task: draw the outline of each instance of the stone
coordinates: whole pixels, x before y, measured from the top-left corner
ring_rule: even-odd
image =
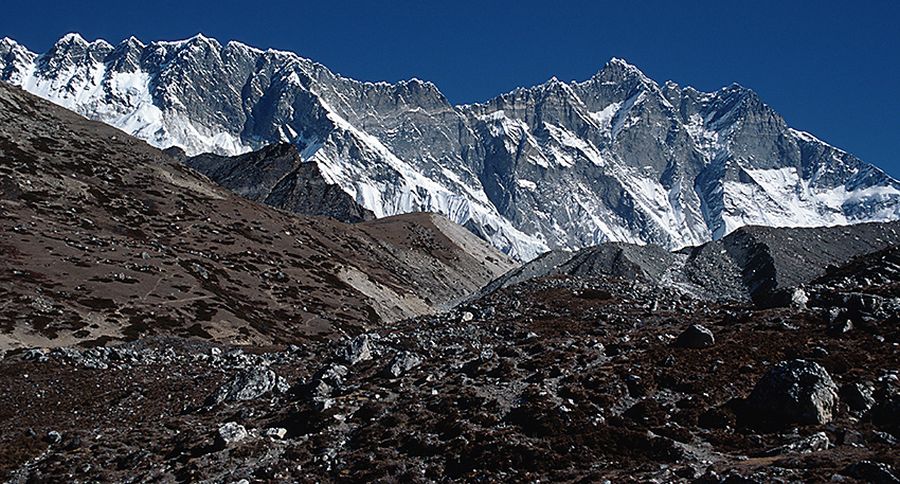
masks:
[[[404,351],[397,354],[385,370],[386,374],[393,378],[397,378],[412,369],[420,365],[422,361],[419,356],[410,352]]]
[[[840,398],[847,404],[851,411],[860,413],[864,413],[871,409],[875,404],[875,400],[873,396],[874,388],[870,383],[849,383],[842,386],[840,390]]]
[[[757,301],[759,306],[763,308],[767,308],[788,307],[800,310],[805,309],[809,301],[809,296],[805,290],[799,287],[790,287],[772,291],[764,295]]]
[[[817,363],[799,359],[781,362],[767,372],[757,384],[747,400],[748,408],[761,419],[778,423],[822,424],[831,422],[838,400],[838,389],[827,371]]]
[[[206,406],[216,405],[223,402],[228,402],[252,400],[258,398],[274,389],[278,381],[278,377],[271,369],[263,367],[257,368],[250,368],[239,373],[229,381],[217,388],[215,392],[206,399]]]
[[[324,367],[312,377],[310,381],[302,389],[305,393],[305,397],[310,401],[320,410],[324,410],[332,406],[334,402],[331,397],[343,384],[343,379],[348,373],[348,368],[335,362]]]
[[[283,439],[286,435],[288,431],[284,428],[277,427],[279,428],[269,428],[264,432],[265,436],[275,439]]]
[[[850,319],[840,319],[829,326],[827,332],[829,335],[837,337],[845,335],[853,330],[854,326]]]
[[[219,447],[227,447],[237,443],[247,438],[249,434],[243,426],[235,422],[228,422],[219,427],[216,436],[216,442]]]
[[[876,430],[872,432],[873,438],[877,441],[885,444],[893,446],[898,445],[899,441],[890,433]]]
[[[824,358],[830,355],[826,348],[819,346],[815,346],[810,352],[810,356],[814,358]]]
[[[49,359],[44,350],[38,348],[34,348],[28,350],[24,352],[23,357],[24,360],[30,361],[45,362],[49,360]]]
[[[797,287],[788,289],[788,302],[790,307],[798,309],[805,309],[809,301],[809,297],[807,293],[804,289]]]
[[[323,381],[337,387],[341,386],[342,378],[348,375],[348,368],[339,364],[330,364],[321,369],[314,377],[313,379]]]
[[[765,453],[766,455],[773,456],[793,453],[804,454],[826,450],[832,446],[830,440],[825,432],[819,432],[806,437],[773,449]]]
[[[49,431],[45,439],[45,440],[52,445],[58,444],[62,442],[62,435],[57,431]]]
[[[337,351],[337,356],[348,364],[353,365],[359,362],[372,359],[372,346],[370,334],[362,334],[350,340],[341,346]]]
[[[892,467],[884,463],[869,461],[863,461],[850,465],[842,471],[842,474],[858,479],[862,481],[877,484],[898,484],[900,481],[895,475]]]
[[[331,395],[334,390],[332,386],[325,382],[321,380],[315,380],[311,385],[309,389],[309,397],[314,400],[326,398]]]
[[[713,333],[707,328],[698,324],[694,324],[689,327],[679,335],[675,342],[675,347],[697,349],[709,347],[715,344],[715,339]]]

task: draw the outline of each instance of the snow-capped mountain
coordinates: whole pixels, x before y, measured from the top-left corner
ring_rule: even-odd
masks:
[[[363,208],[379,217],[414,211],[443,213],[517,258],[528,259],[549,248],[578,248],[609,240],[659,244],[671,248],[717,239],[743,224],[799,227],[900,219],[900,184],[879,169],[790,126],[752,91],[736,84],[708,94],[670,82],[660,85],[626,62],[615,58],[587,81],[566,83],[554,78],[539,86],[518,89],[481,104],[452,106],[433,84],[415,79],[394,84],[361,82],[338,75],[321,65],[288,52],[256,49],[237,42],[222,43],[199,35],[184,41],[143,43],[133,37],[114,46],[102,40],[91,42],[71,33],[40,56],[9,39],[0,40],[0,78],[93,119],[101,120],[164,148],[177,145],[190,156],[206,152],[232,156],[284,141],[296,144],[303,162],[316,163],[325,183],[337,185]]]

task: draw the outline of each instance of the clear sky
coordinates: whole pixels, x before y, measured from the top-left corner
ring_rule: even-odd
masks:
[[[223,41],[234,39],[253,45],[293,51],[322,63],[339,73],[362,80],[397,80],[412,77],[433,81],[453,103],[482,101],[518,86],[538,84],[554,75],[563,80],[581,80],[591,76],[612,56],[625,58],[659,82],[669,79],[708,91],[736,82],[755,90],[793,126],[804,130],[900,176],[900,0],[835,1],[831,0],[737,0],[495,1],[488,0],[402,1],[289,0],[149,1],[71,0],[65,1],[3,0],[0,36],[11,36],[39,53],[68,31],[80,32],[88,39],[103,38],[114,43],[132,34],[145,41],[183,39],[199,32]]]

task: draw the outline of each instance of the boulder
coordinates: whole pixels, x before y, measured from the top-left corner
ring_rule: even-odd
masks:
[[[241,425],[235,422],[228,422],[219,427],[216,434],[216,445],[221,448],[230,446],[245,439],[248,435],[247,430]]]
[[[689,327],[679,335],[675,342],[675,346],[682,348],[694,348],[696,349],[709,347],[715,344],[715,339],[713,333],[707,328],[698,324],[694,324]]]
[[[871,409],[875,404],[875,400],[873,396],[874,388],[870,383],[850,383],[842,386],[840,390],[840,398],[847,404],[851,411],[860,413],[864,413]]]
[[[45,362],[49,360],[49,358],[44,350],[38,348],[34,348],[25,351],[22,357],[24,360],[29,361]]]
[[[404,351],[397,354],[385,370],[385,373],[392,378],[398,378],[408,371],[420,365],[422,361],[419,356],[410,352]]]
[[[771,308],[788,307],[801,310],[806,308],[810,298],[808,294],[803,288],[797,287],[791,287],[774,290],[767,293],[760,294],[755,297],[758,306],[762,308]]]
[[[839,337],[847,334],[851,332],[854,328],[852,320],[844,318],[837,321],[828,326],[827,332],[830,336]]]
[[[211,406],[219,404],[223,402],[229,402],[251,400],[258,398],[274,389],[278,383],[279,377],[271,369],[264,367],[257,367],[244,370],[227,382],[219,387],[213,394],[209,396],[205,402],[207,406]]]
[[[748,408],[758,419],[778,423],[823,424],[831,421],[838,401],[838,389],[827,371],[817,363],[799,359],[781,362],[767,372],[757,384],[747,400]]]
[[[342,345],[337,351],[337,357],[351,365],[364,361],[372,359],[372,337],[368,334],[363,334],[351,339]]]
[[[331,397],[343,386],[343,379],[348,373],[347,367],[335,363],[331,363],[321,369],[307,382],[299,388],[305,398],[314,404],[320,410],[325,410],[333,406],[334,401]]]
[[[862,461],[849,466],[842,471],[842,474],[858,479],[862,481],[877,484],[900,484],[900,479],[897,478],[892,467],[884,463],[869,461]]]
[[[768,451],[765,455],[773,456],[787,454],[804,454],[826,450],[832,446],[830,440],[825,432],[819,432],[806,437]]]

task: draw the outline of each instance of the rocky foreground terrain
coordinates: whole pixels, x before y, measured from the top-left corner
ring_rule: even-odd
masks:
[[[449,312],[395,323],[342,341],[312,341],[285,347],[239,347],[185,339],[147,339],[110,347],[17,350],[7,354],[0,366],[5,393],[0,397],[0,468],[11,482],[74,481],[364,481],[605,481],[771,482],[826,481],[897,482],[900,397],[898,334],[900,307],[900,251],[896,246],[856,259],[808,283],[792,306],[759,310],[748,304],[712,303],[641,278],[554,276],[536,278],[505,288]]]
[[[897,482],[900,475],[900,222],[821,229],[741,229],[719,241],[673,253],[658,248],[609,243],[573,253],[553,252],[520,267],[447,220],[426,213],[348,225],[324,218],[296,217],[238,197],[139,141],[0,84],[0,263],[0,386],[0,479],[10,482],[432,482],[628,482]]]

